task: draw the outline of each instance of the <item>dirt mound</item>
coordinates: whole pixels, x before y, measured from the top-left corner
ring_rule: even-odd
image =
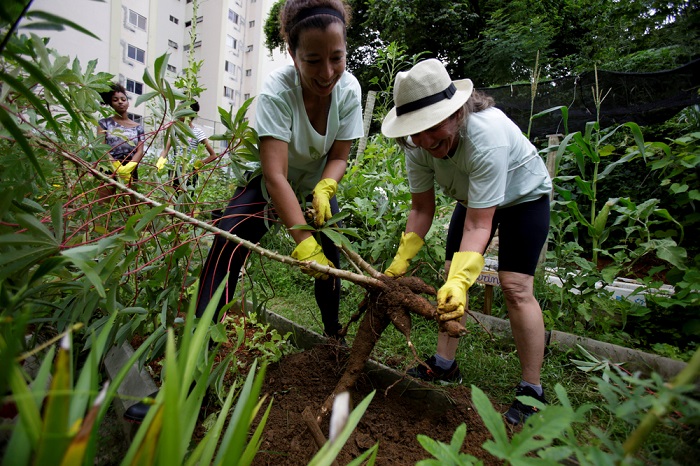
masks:
[[[339,464],[346,464],[378,441],[379,448],[376,465],[413,465],[419,460],[431,457],[416,440],[419,433],[448,444],[457,427],[464,422],[467,427],[467,436],[461,451],[483,459],[485,465],[502,464],[480,447],[490,436],[471,404],[469,389],[463,386],[452,387],[444,390],[453,403],[434,404],[422,399],[413,392],[409,395],[393,388],[385,397],[384,387],[378,387],[371,377],[363,374],[358,381],[352,394],[353,406],[357,404],[375,388],[379,389],[357,428],[338,457]],[[326,345],[285,357],[279,362],[268,367],[263,393],[274,398],[273,406],[264,432],[261,449],[253,465],[306,465],[318,449],[302,418],[302,411],[310,405],[316,413],[326,398],[335,388],[344,370],[349,353]],[[326,436],[328,432],[328,418],[320,427]],[[426,390],[433,390],[438,387],[426,385]]]

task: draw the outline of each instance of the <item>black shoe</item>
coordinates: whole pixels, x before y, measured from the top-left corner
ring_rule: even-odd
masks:
[[[127,421],[139,423],[143,422],[144,419],[149,409],[152,404],[148,404],[143,402],[144,401],[139,401],[128,408],[125,412],[123,416]],[[148,394],[148,398],[154,398],[158,395],[158,391],[156,391],[149,395]]]
[[[437,366],[435,356],[430,356],[425,362],[430,368],[426,368],[424,365],[420,364],[415,367],[408,370],[407,374],[412,377],[427,381],[434,382],[436,381],[443,384],[452,383],[456,383],[458,384],[462,382],[462,377],[457,364],[455,360],[449,369],[445,370]]]
[[[510,424],[517,425],[526,421],[528,417],[538,412],[538,408],[524,404],[516,398],[516,399],[504,416]],[[518,385],[516,388],[516,397],[523,396],[529,396],[545,404],[547,404],[543,391],[542,395],[537,394],[534,389],[528,386],[524,386]]]

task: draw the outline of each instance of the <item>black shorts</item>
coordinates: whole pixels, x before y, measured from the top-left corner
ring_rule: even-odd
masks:
[[[499,230],[499,247],[498,251],[499,271],[516,272],[534,276],[541,251],[547,239],[549,228],[550,215],[549,196],[545,195],[536,200],[496,210],[494,214],[489,244],[497,229]],[[451,260],[454,253],[458,251],[461,243],[467,210],[461,203],[457,203],[450,222],[447,238],[445,260]]]

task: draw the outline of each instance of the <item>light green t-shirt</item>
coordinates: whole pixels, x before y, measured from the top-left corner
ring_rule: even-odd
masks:
[[[269,136],[288,143],[288,180],[295,191],[303,196],[311,192],[320,179],[327,160],[327,154],[335,140],[352,140],[363,136],[363,126],[361,104],[361,91],[359,83],[353,75],[345,71],[333,89],[325,136],[319,134],[310,123],[304,106],[301,85],[294,67],[290,65],[272,72],[265,81],[257,103],[255,127],[260,137]]]
[[[406,162],[409,185],[412,193],[421,193],[433,188],[435,183],[449,196],[472,208],[505,207],[534,200],[551,191],[552,184],[544,162],[535,148],[521,132],[519,128],[500,110],[493,107],[486,110],[470,114],[466,123],[466,137],[461,138],[456,152],[451,158],[437,159],[421,148],[406,150]]]

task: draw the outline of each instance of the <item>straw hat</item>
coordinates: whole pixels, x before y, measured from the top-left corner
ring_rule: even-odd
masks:
[[[473,89],[473,82],[469,79],[458,80],[453,82],[442,63],[436,59],[428,59],[418,63],[408,71],[397,73],[394,89],[394,99],[395,107],[391,109],[383,121],[381,131],[386,136],[392,138],[409,136],[430,128],[443,121],[464,105],[472,93]]]

